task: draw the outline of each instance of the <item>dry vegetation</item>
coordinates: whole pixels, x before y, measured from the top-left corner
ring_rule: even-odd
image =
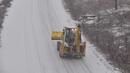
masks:
[[[84,15],[88,13],[94,14],[98,16],[99,20],[94,24],[89,25],[84,23],[83,25],[82,23],[82,29],[87,38],[89,38],[89,39],[91,43],[96,45],[99,48],[96,50],[102,51],[100,52],[104,53],[107,58],[111,63],[113,65],[116,67],[117,67],[122,70],[123,73],[130,73],[130,10],[129,6],[130,4],[130,0],[118,0],[119,9],[118,10],[114,10],[114,0],[64,0],[66,4],[65,7],[68,9],[71,14],[71,15],[74,20],[78,20],[78,18],[82,15]]]
[[[11,6],[11,3],[9,3],[13,0],[1,0],[0,5],[0,30],[2,28],[2,24],[4,20],[5,14],[6,16],[7,8]]]

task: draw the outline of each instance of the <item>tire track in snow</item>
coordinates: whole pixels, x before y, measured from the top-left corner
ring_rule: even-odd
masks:
[[[47,54],[51,54],[47,56],[51,57],[51,59],[55,60],[52,58],[54,58],[53,54],[52,54],[50,49],[46,50],[43,50],[47,52],[49,53]],[[45,34],[46,33],[40,35],[44,36]],[[50,43],[47,41],[46,41],[46,43]],[[59,73],[61,72],[56,72]],[[48,35],[47,33],[46,35]],[[50,39],[49,37],[48,39]],[[44,29],[43,31],[44,32]],[[38,37],[37,36],[37,38],[38,38]],[[48,44],[48,45],[49,45],[50,44]],[[47,48],[47,47],[46,46],[46,48]],[[42,56],[41,55],[41,57],[42,57]],[[58,61],[57,60],[57,62],[58,62]],[[44,66],[44,68],[45,68],[45,67]],[[56,70],[55,69],[55,71],[56,71]]]
[[[32,37],[33,37],[33,39],[35,42],[34,43],[35,44],[35,49],[34,48],[28,48],[28,50],[27,50],[28,52],[30,51],[28,51],[29,49],[34,49],[33,51],[35,50],[36,51],[35,53],[33,52],[34,55],[36,53],[36,57],[35,58],[36,60],[38,60],[38,64],[40,64],[38,65],[40,69],[40,73],[43,73],[43,72],[46,73],[43,71],[42,66],[41,66],[42,64],[41,64],[41,60],[39,55],[39,50],[38,50],[38,43],[37,43],[37,39],[36,39],[37,37],[36,37],[36,32],[35,33],[34,24],[33,24],[33,19],[32,19],[33,17],[32,16],[33,16],[33,9],[34,9],[34,6],[36,6],[34,5],[34,1],[29,1],[29,0],[27,2],[28,3],[28,7],[27,7],[30,13],[29,13],[25,10],[27,12],[26,14],[28,15],[29,14],[30,15],[30,17],[26,17],[27,20],[29,19],[30,20],[30,23],[26,23],[26,26],[25,27],[26,29],[25,29],[26,30],[25,33],[27,33],[27,31],[29,30],[28,28],[26,28],[27,25],[30,26],[31,29],[30,29],[30,31],[32,31]],[[26,37],[26,40],[25,41],[27,41],[27,38],[29,38],[29,37]],[[26,34],[26,36],[29,34]],[[26,44],[28,44],[27,42]],[[32,46],[32,45],[29,45]],[[32,2],[30,3],[30,2]],[[28,7],[29,7],[29,8]],[[30,25],[29,25],[30,24]],[[30,68],[30,67],[29,67]],[[29,70],[30,70],[30,69]]]

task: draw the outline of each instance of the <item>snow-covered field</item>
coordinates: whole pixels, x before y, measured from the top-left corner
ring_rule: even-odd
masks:
[[[0,73],[118,73],[120,72],[114,70],[105,60],[95,49],[96,48],[87,42],[87,44],[86,57],[82,59],[79,60],[75,59],[60,59],[58,55],[58,53],[56,49],[56,43],[55,41],[51,41],[51,31],[56,30],[61,30],[65,26],[73,26],[73,22],[74,22],[70,17],[65,11],[62,4],[62,0],[15,0],[11,3],[13,4],[8,13],[9,16],[6,17],[3,25],[4,27],[2,33],[2,47],[0,50]]]

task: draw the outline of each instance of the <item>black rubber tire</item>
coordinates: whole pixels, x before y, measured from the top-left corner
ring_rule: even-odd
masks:
[[[59,40],[57,43],[57,51],[59,51],[61,44],[61,42]]]
[[[75,58],[80,59],[82,58],[82,56],[78,56]]]
[[[60,58],[64,58],[64,55],[61,54],[61,48],[59,48],[59,56]]]

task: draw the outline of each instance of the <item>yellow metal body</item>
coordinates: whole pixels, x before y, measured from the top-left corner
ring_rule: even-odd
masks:
[[[56,32],[52,32],[52,38],[51,36],[52,40],[62,40],[63,34],[63,32],[59,32],[55,31]]]
[[[64,32],[52,32],[52,40],[61,40],[62,41],[60,45],[61,46],[57,48],[59,48],[59,53],[60,57],[64,57],[65,54],[74,53],[74,55],[79,56],[80,57],[85,56],[85,51],[86,43],[81,41],[81,32],[80,27],[77,26],[76,28],[72,28],[70,29],[74,29],[75,36],[74,39],[75,40],[74,43],[73,47],[70,49],[70,47],[66,47],[65,44],[65,34],[64,33],[66,32],[62,31]]]

